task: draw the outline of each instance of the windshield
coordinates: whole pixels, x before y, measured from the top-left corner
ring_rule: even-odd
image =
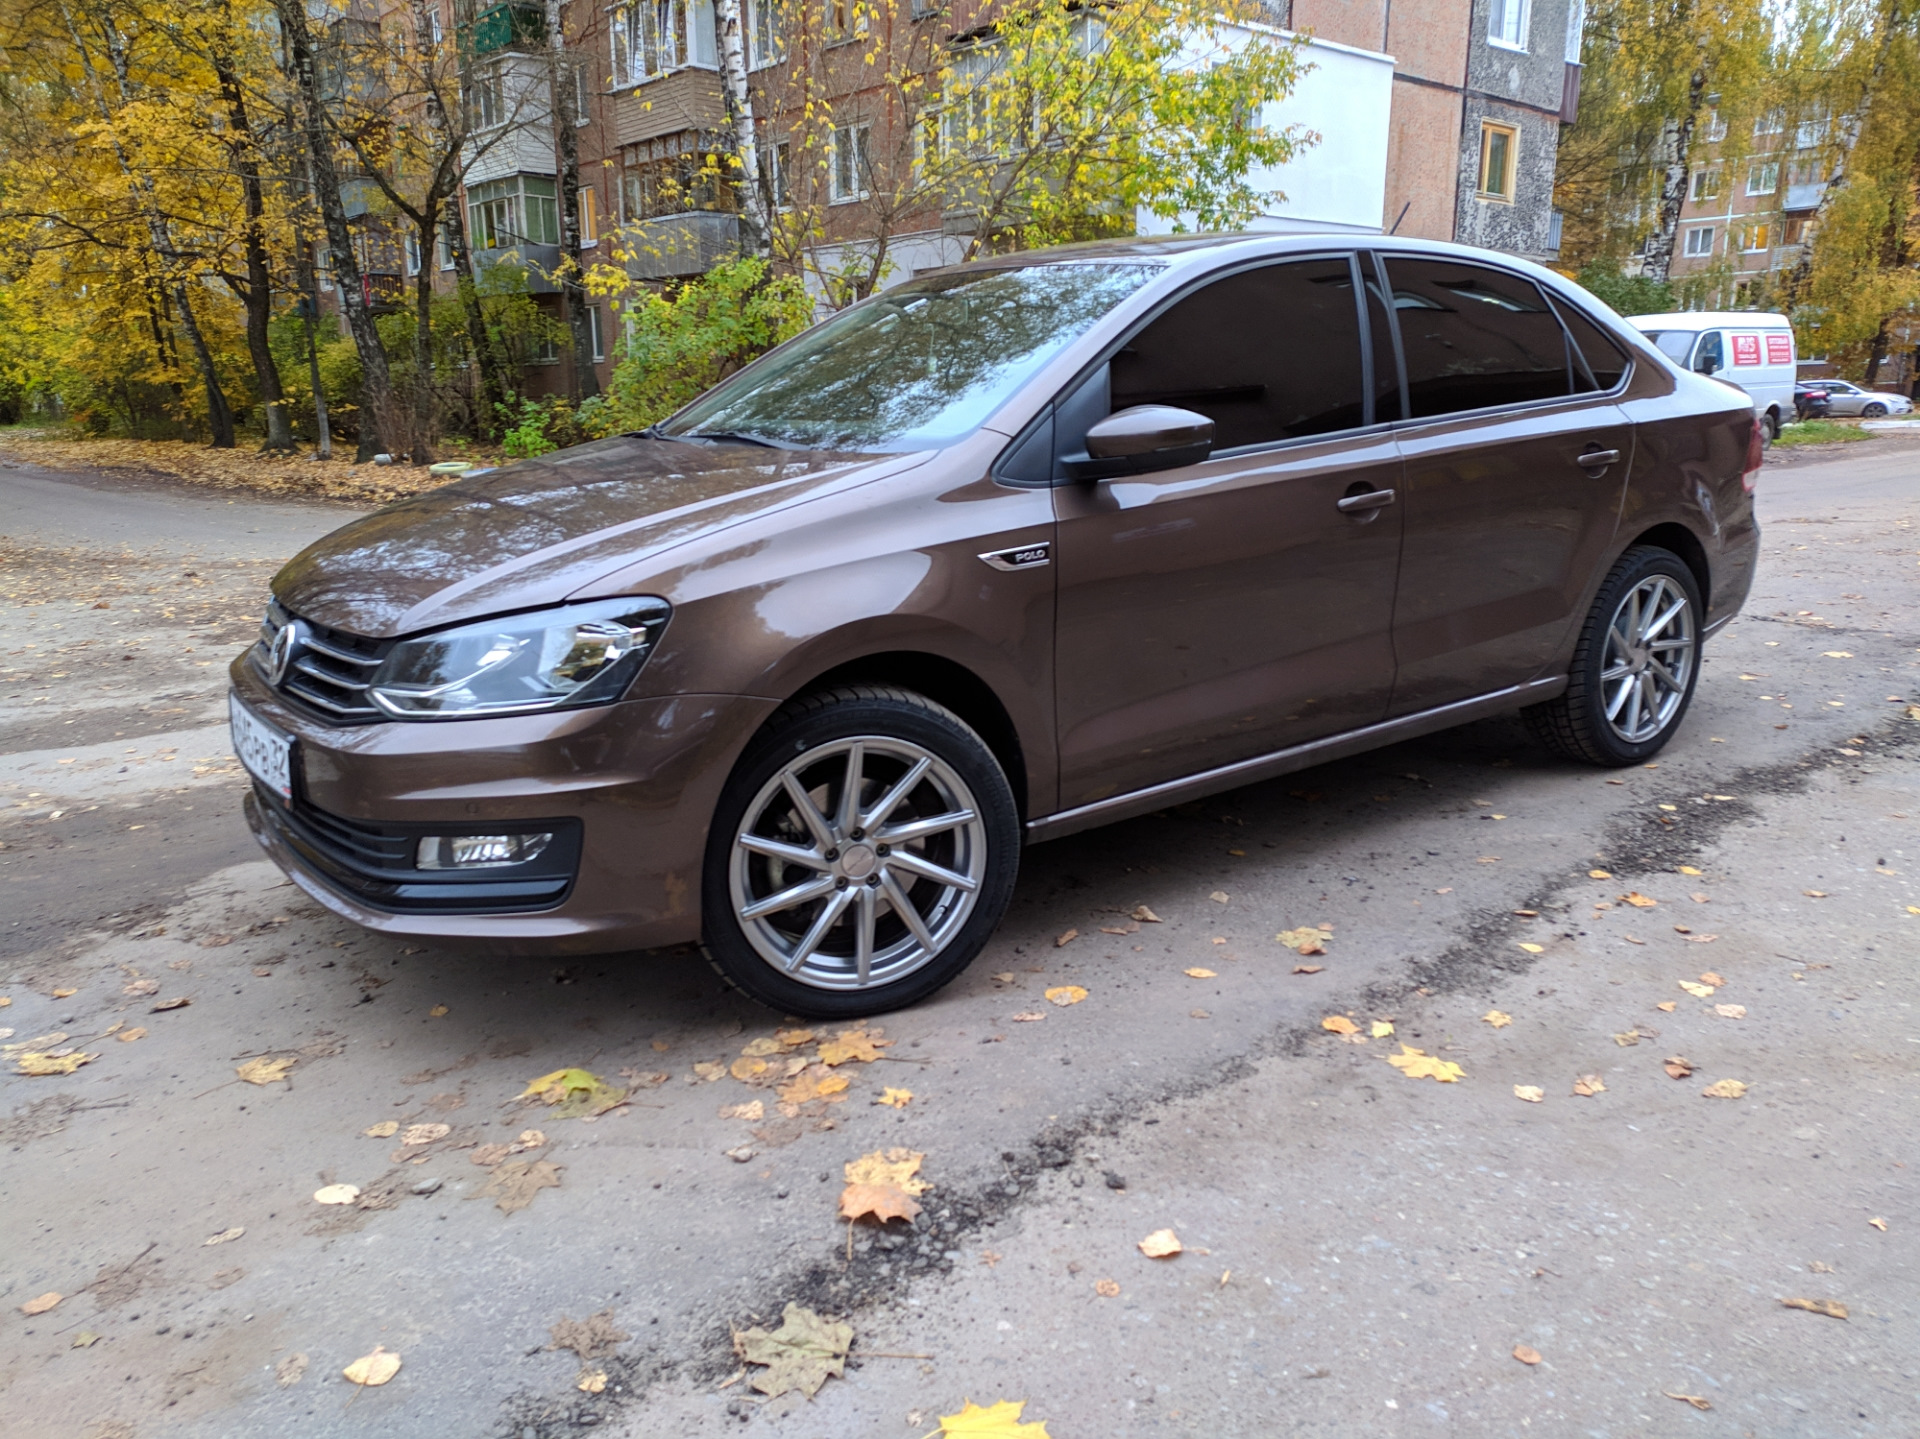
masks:
[[[1677,330],[1645,332],[1646,336],[1663,353],[1678,363],[1685,365],[1697,332]]]
[[[664,436],[736,436],[807,448],[933,449],[971,433],[1056,353],[1159,272],[1160,265],[1136,263],[1069,263],[956,272],[901,284],[822,323],[761,363],[718,386],[658,428]]]

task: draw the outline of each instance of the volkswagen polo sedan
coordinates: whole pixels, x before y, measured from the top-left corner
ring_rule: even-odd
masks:
[[[247,814],[262,845],[305,891],[337,913],[388,935],[537,956],[699,943],[727,980],[775,1009],[823,1017],[869,1014],[931,995],[983,949],[1010,900],[1022,847],[1489,715],[1521,710],[1543,743],[1592,765],[1635,765],[1662,749],[1686,716],[1707,639],[1738,611],[1753,575],[1760,437],[1745,397],[1677,367],[1585,292],[1542,267],[1456,246],[1370,237],[1289,234],[1118,241],[1003,257],[924,275],[850,307],[761,358],[656,427],[473,476],[356,521],[307,549],[276,576],[260,640],[231,666],[233,736],[253,781]]]

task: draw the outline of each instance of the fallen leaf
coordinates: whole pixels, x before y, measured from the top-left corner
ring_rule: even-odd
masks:
[[[1709,971],[1698,976],[1699,982],[1717,987],[1724,987],[1727,981],[1717,973]]]
[[[896,1147],[883,1151],[877,1150],[845,1164],[842,1170],[847,1184],[874,1184],[891,1185],[914,1197],[923,1194],[933,1187],[930,1182],[917,1175],[924,1158],[923,1153]]]
[[[991,973],[990,978],[997,983],[1004,984],[1012,984],[1016,978],[1015,972],[1010,971]]]
[[[314,1202],[324,1205],[344,1205],[353,1203],[359,1198],[361,1191],[357,1186],[346,1184],[333,1184],[322,1187],[313,1194]]]
[[[1542,1363],[1542,1355],[1536,1350],[1524,1344],[1519,1344],[1512,1350],[1512,1357],[1526,1365],[1534,1366]]]
[[[1697,983],[1692,981],[1680,981],[1679,985],[1683,990],[1697,998],[1709,998],[1716,992],[1715,986]]]
[[[52,991],[52,997],[56,999],[63,999],[71,997],[77,994],[78,990],[74,988],[57,988]]]
[[[1047,1018],[1046,1013],[1039,1011],[1025,1011],[1011,1016],[1012,1022],[1021,1022],[1026,1023],[1043,1021]]]
[[[1691,1063],[1684,1056],[1669,1056],[1663,1063],[1664,1070],[1672,1079],[1679,1080],[1690,1077],[1694,1071]]]
[[[273,1059],[262,1057],[248,1061],[234,1070],[240,1078],[248,1083],[261,1086],[286,1081],[288,1073],[297,1061],[293,1058]]]
[[[75,1335],[70,1345],[71,1348],[90,1348],[102,1338],[97,1332],[84,1330]]]
[[[1680,865],[1676,867],[1678,873],[1684,875],[1697,877],[1702,875],[1703,871],[1696,867],[1688,865]]]
[[[398,1120],[385,1120],[371,1126],[362,1131],[363,1137],[382,1138],[392,1137],[398,1132],[399,1126]]]
[[[1606,1091],[1606,1087],[1600,1075],[1588,1074],[1577,1077],[1573,1085],[1573,1094],[1582,1097],[1589,1097]]]
[[[898,1109],[905,1108],[912,1100],[914,1096],[908,1089],[888,1087],[872,1102]]]
[[[1514,1096],[1529,1103],[1541,1103],[1544,1099],[1544,1090],[1540,1087],[1534,1086],[1514,1085],[1513,1090]]]
[[[244,1226],[235,1226],[215,1234],[203,1241],[203,1247],[212,1246],[236,1240],[246,1233]]]
[[[498,1143],[477,1146],[469,1154],[469,1159],[472,1164],[483,1167],[493,1167],[508,1158],[513,1151],[510,1145]]]
[[[1323,972],[1325,966],[1315,965],[1297,965],[1292,967],[1292,974],[1309,975]]]
[[[784,1048],[791,1049],[797,1048],[813,1042],[817,1036],[811,1029],[787,1029],[777,1031],[774,1037]]]
[[[507,1161],[493,1169],[486,1186],[474,1198],[493,1198],[503,1214],[512,1214],[529,1206],[539,1190],[549,1187],[560,1187],[562,1167],[548,1161]]]
[[[1484,1022],[1495,1028],[1502,1028],[1511,1025],[1512,1019],[1510,1014],[1495,1009],[1490,1011],[1481,1017]]]
[[[757,1099],[749,1102],[725,1106],[719,1110],[719,1117],[726,1119],[744,1120],[757,1122],[765,1118],[764,1101]]]
[[[727,1065],[717,1062],[695,1062],[692,1067],[698,1080],[709,1082],[714,1082],[724,1077],[727,1072]]]
[[[820,1064],[808,1068],[778,1087],[777,1092],[781,1102],[787,1105],[797,1105],[819,1100],[842,1103],[851,1082],[847,1075],[834,1073]]]
[[[122,993],[127,995],[140,996],[149,996],[157,993],[159,988],[158,981],[145,978],[136,978],[129,981],[123,988]]]
[[[846,1355],[853,1341],[853,1326],[841,1321],[829,1321],[812,1310],[788,1301],[780,1328],[771,1332],[759,1327],[738,1334],[735,1349],[746,1363],[765,1368],[751,1379],[752,1388],[773,1397],[795,1390],[813,1398],[828,1377],[843,1377]]]
[[[383,1346],[377,1346],[373,1352],[353,1362],[341,1372],[353,1384],[364,1387],[376,1387],[386,1384],[397,1374],[402,1366],[401,1356],[385,1350]]]
[[[1802,892],[1806,897],[1819,898],[1823,898],[1828,897],[1827,892],[1809,889]]]
[[[1325,931],[1312,927],[1301,927],[1281,932],[1274,937],[1277,941],[1304,956],[1324,954],[1330,937]]]
[[[440,1004],[432,1007],[429,1011],[429,1016],[437,1018],[444,1017],[450,1013],[450,1008],[444,1004]]]
[[[1430,1078],[1443,1083],[1454,1083],[1464,1076],[1464,1071],[1458,1064],[1427,1055],[1424,1051],[1403,1044],[1401,1055],[1388,1056],[1388,1062],[1400,1070],[1410,1079]]]
[[[1147,906],[1143,904],[1136,907],[1131,913],[1131,918],[1137,921],[1145,923],[1158,923],[1162,922],[1159,916]]]
[[[144,1027],[137,1026],[117,1034],[118,1042],[131,1043],[145,1037],[149,1031]]]
[[[91,1062],[99,1056],[76,1051],[59,1055],[29,1051],[16,1055],[16,1073],[28,1076],[70,1075],[83,1065]]]
[[[558,1070],[533,1080],[516,1098],[539,1100],[551,1108],[555,1119],[576,1118],[604,1113],[627,1099],[628,1090],[614,1088],[592,1072],[577,1067]]]
[[[941,1416],[939,1434],[943,1436],[958,1436],[962,1439],[1051,1439],[1044,1423],[1023,1423],[1019,1420],[1027,1401],[999,1401],[988,1409],[974,1405],[971,1400],[963,1400],[963,1410],[957,1415]]]
[[[1075,928],[1070,928],[1057,937],[1055,941],[1056,947],[1063,947],[1079,937],[1079,931]]]
[[[1389,1037],[1394,1034],[1393,1022],[1377,1020],[1370,1025],[1370,1037],[1375,1038]]]
[[[1717,1016],[1732,1019],[1744,1019],[1748,1013],[1745,1006],[1734,1004],[1720,1004],[1714,1006],[1714,1012]]]
[[[1088,990],[1076,984],[1049,988],[1045,990],[1044,997],[1051,1003],[1057,1006],[1064,1007],[1076,1004],[1088,997]]]
[[[451,1134],[451,1126],[444,1123],[419,1123],[408,1126],[400,1137],[403,1146],[414,1147],[431,1144]]]
[[[1849,659],[1854,657],[1851,652],[1837,650],[1831,651],[1823,652],[1823,657],[1836,658],[1844,658]]]
[[[730,1072],[735,1079],[745,1083],[750,1083],[767,1075],[772,1071],[772,1067],[764,1059],[750,1056],[743,1056],[734,1060],[730,1067]]]
[[[1747,1090],[1746,1083],[1732,1079],[1724,1079],[1709,1086],[1702,1092],[1704,1097],[1730,1099],[1737,1099],[1744,1096]]]
[[[1668,1391],[1661,1391],[1665,1397],[1687,1403],[1696,1409],[1703,1412],[1710,1411],[1713,1407],[1709,1400],[1701,1396],[1687,1394]]]
[[[545,1348],[550,1351],[572,1350],[581,1361],[590,1361],[612,1352],[631,1336],[615,1327],[612,1309],[605,1309],[580,1321],[565,1316],[550,1326],[550,1342]]]
[[[1162,1229],[1153,1232],[1139,1242],[1137,1246],[1144,1255],[1150,1258],[1161,1258],[1174,1256],[1182,1252],[1183,1247],[1173,1229]]]
[[[1103,1279],[1096,1282],[1094,1287],[1098,1295],[1105,1298],[1118,1297],[1121,1292],[1121,1287],[1117,1281],[1110,1279]]]
[[[511,1147],[513,1151],[522,1151],[545,1146],[548,1142],[547,1137],[543,1132],[536,1129],[525,1129],[519,1134]]]
[[[289,1387],[299,1382],[309,1364],[309,1359],[305,1352],[286,1355],[275,1366],[274,1371],[277,1384],[281,1387]]]
[[[1677,1002],[1673,1001],[1664,1001],[1657,1004],[1656,1008],[1664,1012],[1673,1012],[1677,1007]]]
[[[1869,1225],[1884,1233],[1888,1231],[1888,1223],[1883,1217],[1873,1217],[1868,1220]]]
[[[1628,1047],[1636,1046],[1644,1036],[1640,1032],[1637,1027],[1625,1032],[1613,1034],[1612,1037],[1617,1046]]]
[[[1699,943],[1714,943],[1720,937],[1716,934],[1694,934],[1690,933],[1685,936],[1688,942]]]
[[[1519,942],[1517,947],[1521,948],[1525,952],[1532,954],[1544,953],[1544,946],[1530,942]]]
[[[1217,972],[1204,968],[1195,967],[1185,969],[1184,972],[1187,976],[1198,979],[1209,979],[1217,977]]]
[[[881,1049],[891,1046],[892,1041],[880,1037],[880,1030],[863,1027],[841,1031],[837,1038],[820,1044],[817,1058],[824,1064],[835,1066],[851,1061],[870,1063],[879,1060]]]
[[[1798,1297],[1789,1297],[1778,1301],[1785,1307],[1801,1310],[1844,1320],[1850,1318],[1847,1306],[1839,1301]]]
[[[29,1316],[35,1316],[49,1311],[62,1302],[63,1297],[59,1292],[49,1291],[18,1306],[22,1313]]]
[[[757,1058],[777,1054],[783,1052],[783,1046],[776,1037],[758,1037],[747,1044],[741,1052],[743,1057]]]
[[[186,1007],[192,1002],[186,997],[177,997],[169,1000],[162,1001],[150,1007],[150,1011],[155,1013],[176,1010]]]
[[[903,1190],[891,1183],[850,1183],[843,1190],[840,1200],[840,1215],[850,1221],[870,1217],[883,1225],[894,1218],[911,1220],[921,1212],[922,1206]]]
[[[1602,869],[1595,868],[1588,871],[1589,877],[1598,880],[1611,879],[1613,876],[1609,871]]]
[[[605,1390],[608,1380],[605,1370],[582,1370],[576,1380],[575,1387],[580,1391],[591,1394],[600,1394]]]
[[[1340,1035],[1350,1035],[1358,1032],[1358,1026],[1350,1019],[1341,1015],[1334,1015],[1323,1018],[1321,1022],[1321,1029]]]

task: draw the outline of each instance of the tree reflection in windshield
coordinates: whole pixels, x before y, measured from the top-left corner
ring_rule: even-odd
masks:
[[[1065,263],[949,274],[901,284],[802,335],[762,363],[726,382],[659,428],[664,435],[738,434],[821,448],[921,448],[949,443],[973,431],[1055,353],[1158,272],[1158,264]]]

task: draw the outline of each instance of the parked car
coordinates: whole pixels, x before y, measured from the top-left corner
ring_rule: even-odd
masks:
[[[777,1010],[827,1017],[868,1014],[930,995],[978,954],[1009,904],[1022,847],[1478,718],[1517,710],[1559,752],[1603,766],[1644,763],[1675,734],[1699,679],[1702,645],[1741,608],[1755,563],[1760,430],[1744,397],[1673,364],[1570,281],[1515,258],[1433,242],[1304,234],[1123,240],[1001,257],[918,277],[851,307],[771,352],[652,429],[523,461],[388,507],[313,544],[277,574],[260,640],[231,665],[233,738],[255,783],[245,808],[261,844],[307,893],[338,914],[390,935],[533,955],[640,949],[698,940],[727,979]]]
[[[1797,419],[1802,421],[1826,417],[1831,409],[1827,392],[1812,382],[1800,381],[1795,384],[1793,396]]]
[[[1749,395],[1768,442],[1779,437],[1779,430],[1793,404],[1797,361],[1791,324],[1784,315],[1771,313],[1706,311],[1633,316],[1629,321],[1668,357],[1698,373],[1715,377]]]
[[[1913,403],[1909,398],[1897,393],[1868,390],[1842,380],[1823,379],[1806,382],[1808,386],[1825,394],[1829,406],[1828,413],[1837,416],[1855,416],[1869,419],[1913,412]]]

